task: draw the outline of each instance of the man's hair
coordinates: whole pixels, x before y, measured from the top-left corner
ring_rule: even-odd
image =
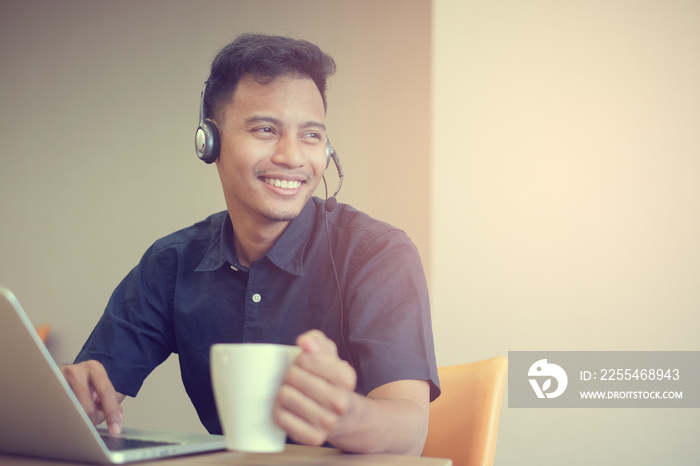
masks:
[[[294,39],[286,37],[257,34],[243,34],[222,49],[213,60],[207,86],[204,105],[207,117],[220,122],[223,117],[223,108],[231,99],[240,79],[249,73],[257,82],[268,83],[280,76],[287,75],[311,78],[314,81],[322,97],[324,109],[327,109],[326,95],[327,79],[335,73],[336,67],[333,58],[325,53],[317,46],[307,41]]]

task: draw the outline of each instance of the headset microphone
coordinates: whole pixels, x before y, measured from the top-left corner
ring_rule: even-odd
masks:
[[[337,196],[342,186],[344,176],[342,166],[337,152],[330,146],[330,142],[327,138],[327,151],[329,154],[330,159],[332,159],[336,167],[338,173],[339,179],[338,186],[334,193],[331,197],[326,200],[325,207],[326,212],[332,212],[336,208],[337,202]]]

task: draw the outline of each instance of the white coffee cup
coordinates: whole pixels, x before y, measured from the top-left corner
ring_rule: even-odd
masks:
[[[229,450],[252,452],[279,452],[285,448],[286,433],[274,423],[272,413],[274,402],[285,374],[302,349],[296,346],[256,343],[241,343],[239,344],[216,344],[211,347],[210,354],[212,381],[218,413]]]

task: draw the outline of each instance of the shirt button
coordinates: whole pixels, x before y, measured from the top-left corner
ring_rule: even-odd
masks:
[[[252,297],[252,301],[255,303],[259,303],[261,300],[261,295],[257,293],[255,293]]]

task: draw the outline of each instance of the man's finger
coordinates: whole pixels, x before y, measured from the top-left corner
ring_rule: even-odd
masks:
[[[123,420],[122,408],[120,403],[121,398],[114,388],[103,365],[95,361],[88,361],[87,363],[95,363],[89,369],[91,386],[98,400],[96,404],[103,413],[110,433],[115,434],[121,433],[121,428]]]
[[[79,364],[64,366],[61,369],[64,376],[90,420],[96,425],[106,420],[110,433],[120,433],[123,417],[120,401],[121,402],[125,396],[116,392],[102,364],[96,361],[87,361]]]

